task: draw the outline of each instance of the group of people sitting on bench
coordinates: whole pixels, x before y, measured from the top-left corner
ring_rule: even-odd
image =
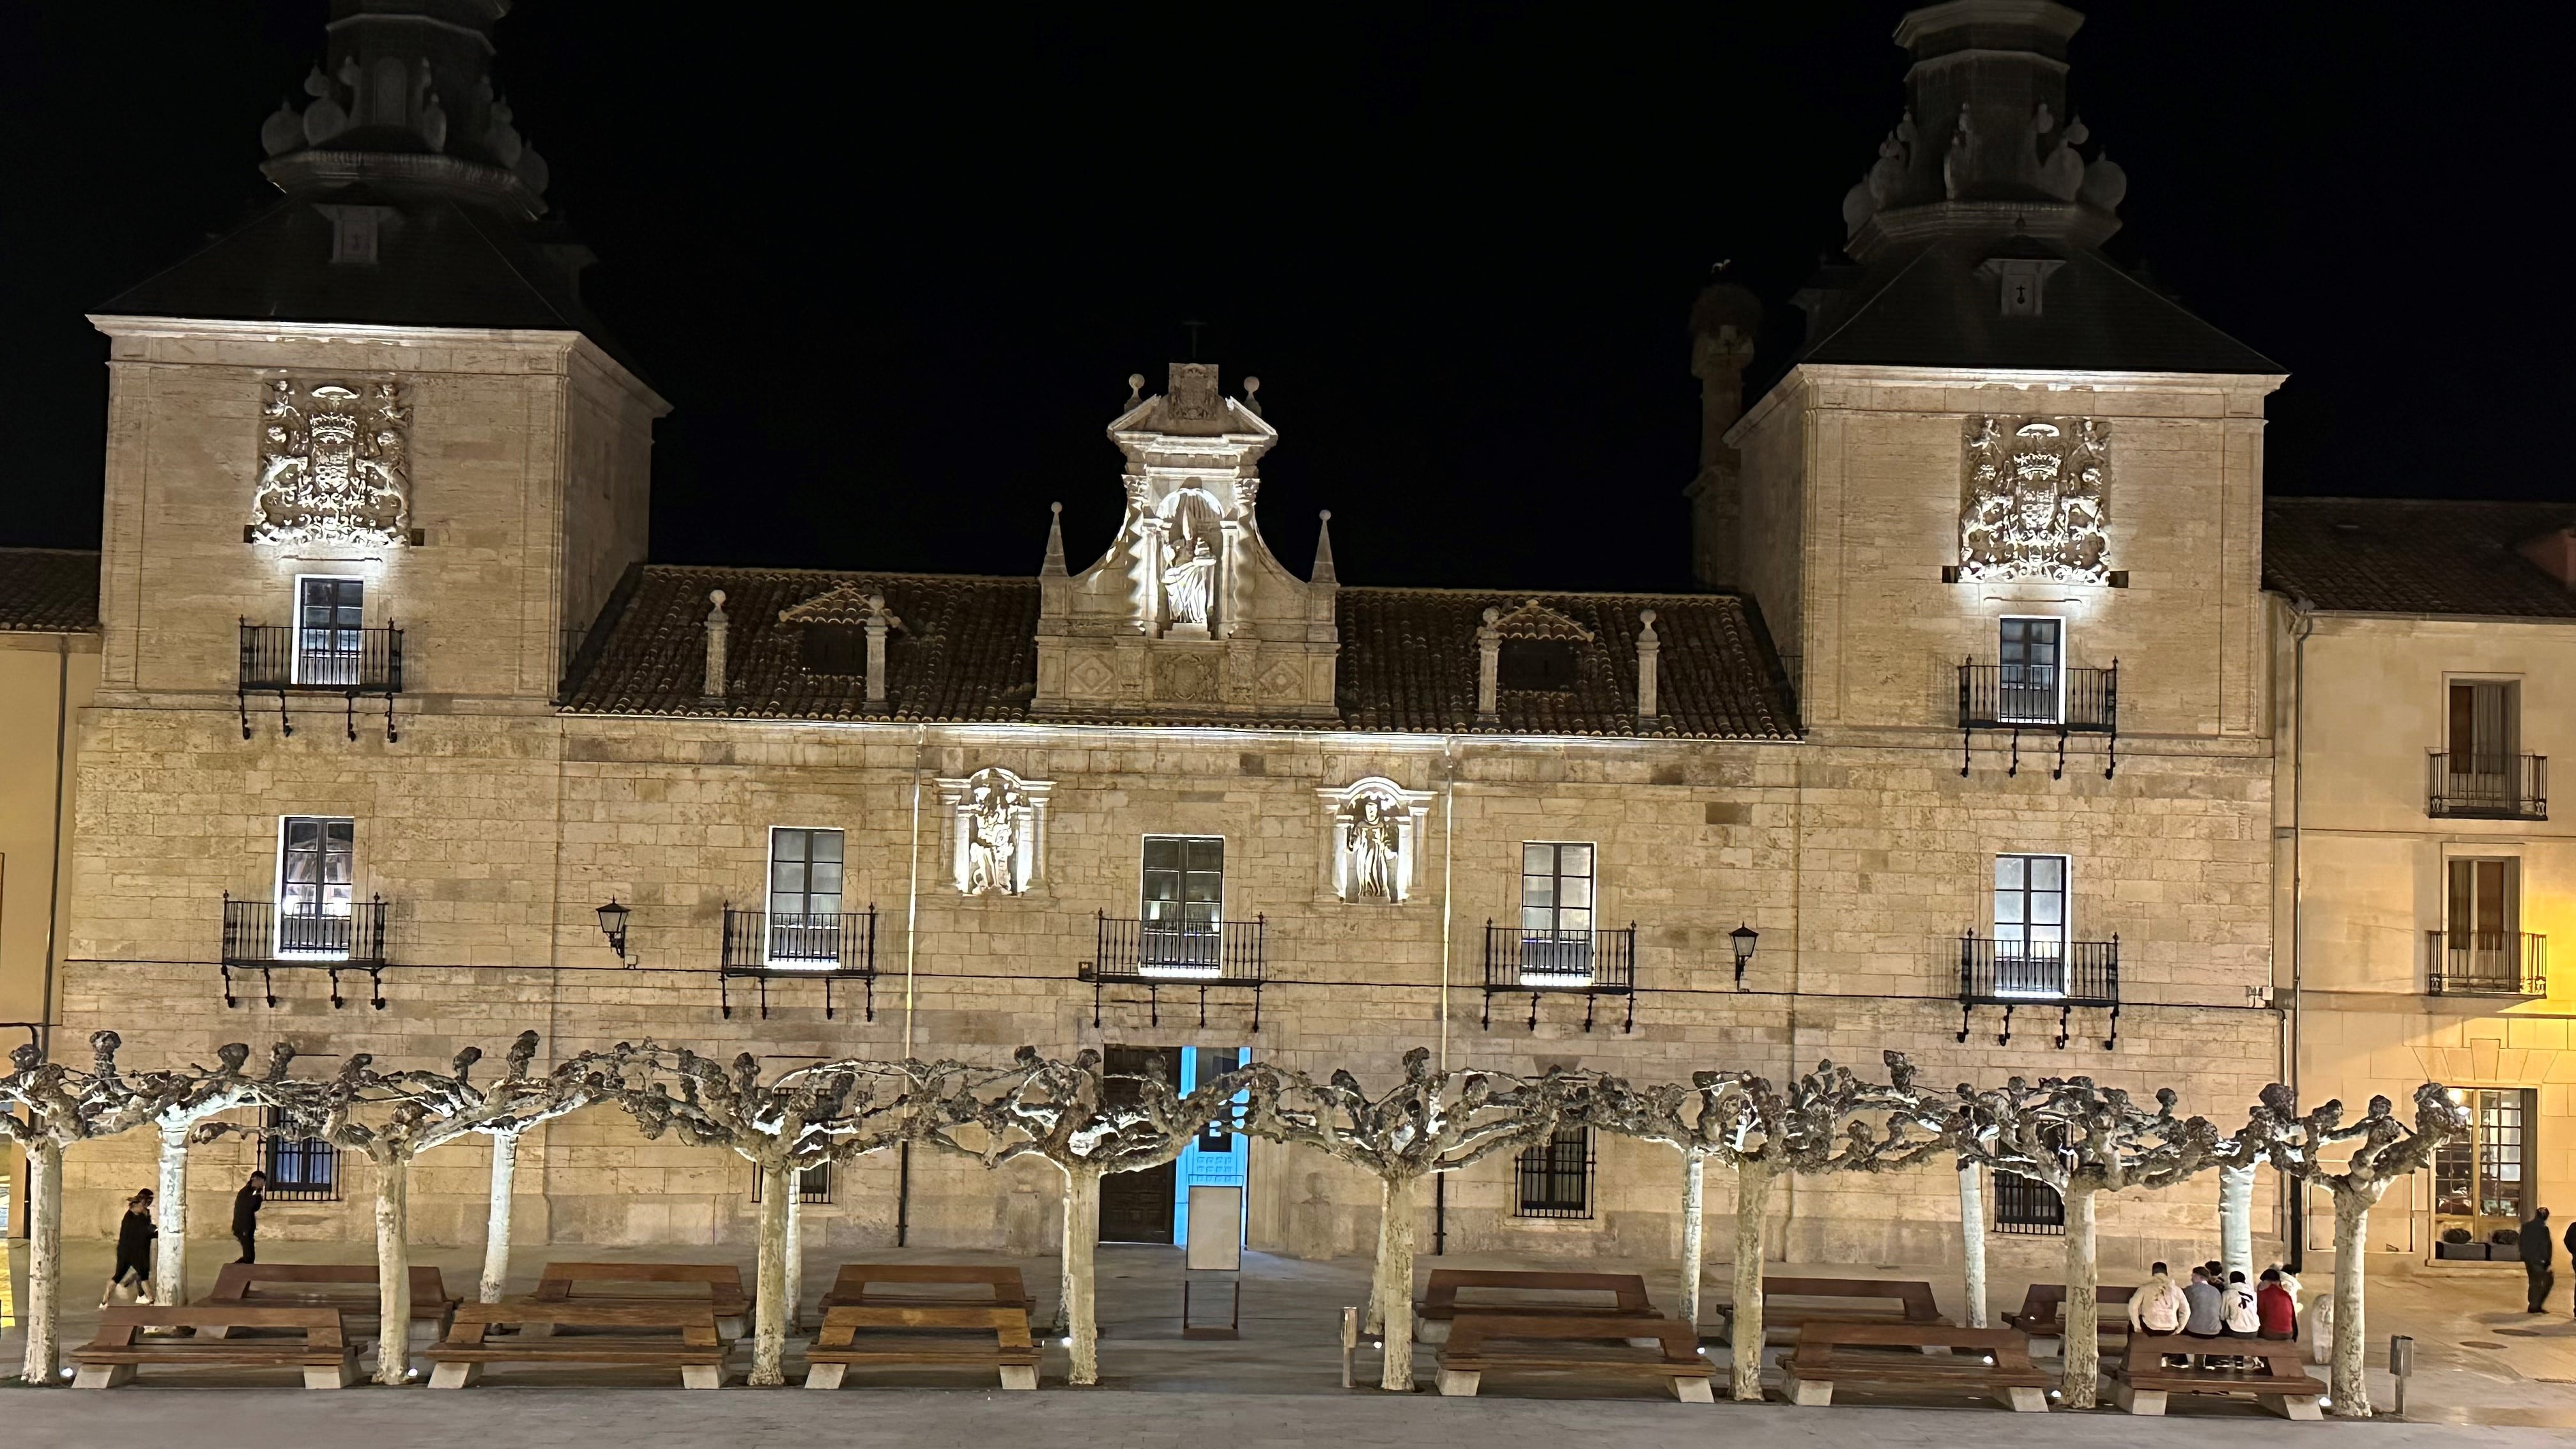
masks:
[[[2181,1334],[2191,1338],[2296,1341],[2299,1309],[2297,1279],[2275,1264],[2260,1273],[2260,1287],[2250,1286],[2243,1270],[2228,1271],[2217,1261],[2191,1268],[2188,1285],[2176,1281],[2167,1263],[2154,1262],[2149,1280],[2130,1295],[2129,1314],[2132,1331],[2147,1334]],[[2244,1367],[2243,1356],[2214,1353],[2199,1356],[2201,1368]],[[2170,1366],[2191,1367],[2188,1356],[2169,1356]]]

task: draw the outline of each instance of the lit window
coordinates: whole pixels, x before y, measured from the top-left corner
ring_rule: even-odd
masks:
[[[1521,977],[1524,985],[1588,986],[1593,976],[1595,847],[1587,843],[1533,842],[1524,844],[1521,890]]]
[[[844,834],[840,829],[781,827],[772,829],[768,895],[767,958],[773,964],[824,967],[836,966],[842,958],[844,859]]]
[[[2007,724],[2056,724],[2064,719],[2063,620],[2043,617],[2007,617],[2000,620],[1998,659],[1998,721]]]
[[[294,681],[301,684],[346,686],[360,684],[364,649],[363,581],[353,578],[306,576],[298,579]]]
[[[1222,974],[1222,950],[1224,842],[1221,837],[1148,836],[1144,839],[1139,970],[1145,976],[1212,979]]]
[[[1996,993],[2007,996],[2057,997],[2066,994],[2069,862],[2063,855],[1997,855],[1994,868],[1993,908],[1995,949]]]
[[[354,871],[354,820],[345,818],[286,817],[281,820],[275,948],[279,955],[345,956],[349,953]]]

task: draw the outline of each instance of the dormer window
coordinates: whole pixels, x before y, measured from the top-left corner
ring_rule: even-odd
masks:
[[[863,675],[866,667],[866,632],[862,625],[831,623],[805,623],[800,630],[800,665],[811,673],[838,675]]]
[[[1576,687],[1578,662],[1573,641],[1559,639],[1525,639],[1505,638],[1501,643],[1499,686],[1504,690],[1570,692]]]

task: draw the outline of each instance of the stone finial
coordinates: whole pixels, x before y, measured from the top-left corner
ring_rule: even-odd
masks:
[[[706,644],[702,696],[711,700],[722,699],[727,693],[727,653],[729,622],[723,606],[726,600],[725,591],[718,589],[709,592],[711,608],[705,620]]]
[[[1247,409],[1257,416],[1262,415],[1262,408],[1256,396],[1261,386],[1260,378],[1248,375],[1243,379],[1244,403]]]
[[[1130,411],[1142,404],[1142,388],[1145,383],[1145,376],[1140,373],[1131,373],[1128,379],[1130,394],[1125,404],[1125,408]]]
[[[1050,504],[1051,521],[1041,572],[1041,578],[1067,578],[1067,563],[1061,532],[1061,517],[1062,505],[1060,501]]]
[[[1332,587],[1338,585],[1329,535],[1329,522],[1332,515],[1329,510],[1320,510],[1319,515],[1319,534],[1314,564],[1310,576],[1310,583],[1315,586]]]
[[[1496,626],[1501,617],[1501,609],[1489,606],[1482,612],[1483,623],[1477,634],[1479,661],[1477,704],[1477,720],[1480,725],[1498,723],[1499,665],[1501,634]]]
[[[1641,628],[1637,641],[1638,663],[1638,693],[1637,716],[1640,725],[1652,725],[1659,716],[1658,665],[1660,642],[1654,626],[1658,614],[1654,609],[1641,610]]]
[[[883,712],[887,698],[886,641],[890,626],[898,621],[886,609],[884,597],[879,593],[868,596],[868,616],[865,625],[865,705],[872,712]]]

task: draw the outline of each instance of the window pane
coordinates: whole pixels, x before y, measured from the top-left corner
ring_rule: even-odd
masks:
[[[1561,882],[1561,904],[1567,908],[1588,907],[1592,905],[1592,881],[1584,877],[1569,877]]]
[[[1995,862],[1995,880],[1998,888],[2018,890],[2022,887],[2024,879],[2024,859],[2017,856],[1998,856]]]
[[[1188,869],[1195,871],[1221,871],[1223,867],[1223,853],[1224,841],[1220,838],[1200,838],[1188,840],[1186,846]]]
[[[1182,864],[1182,842],[1174,838],[1149,838],[1145,842],[1144,864],[1150,870],[1179,870]]]
[[[815,861],[839,862],[843,860],[843,832],[836,830],[818,830],[811,832],[810,858]]]
[[[2034,857],[2029,860],[2030,878],[2033,890],[2062,891],[2065,861],[2058,857]]]
[[[1592,873],[1592,847],[1587,844],[1570,844],[1561,847],[1560,873],[1569,876],[1579,875],[1588,876]]]
[[[817,862],[809,868],[809,890],[816,893],[829,893],[837,895],[842,889],[843,866],[837,861]]]
[[[1554,869],[1554,853],[1551,847],[1544,844],[1530,843],[1524,845],[1523,870],[1525,874],[1552,874]]]
[[[1523,877],[1523,903],[1525,907],[1544,909],[1553,907],[1556,902],[1554,877],[1538,875]]]

